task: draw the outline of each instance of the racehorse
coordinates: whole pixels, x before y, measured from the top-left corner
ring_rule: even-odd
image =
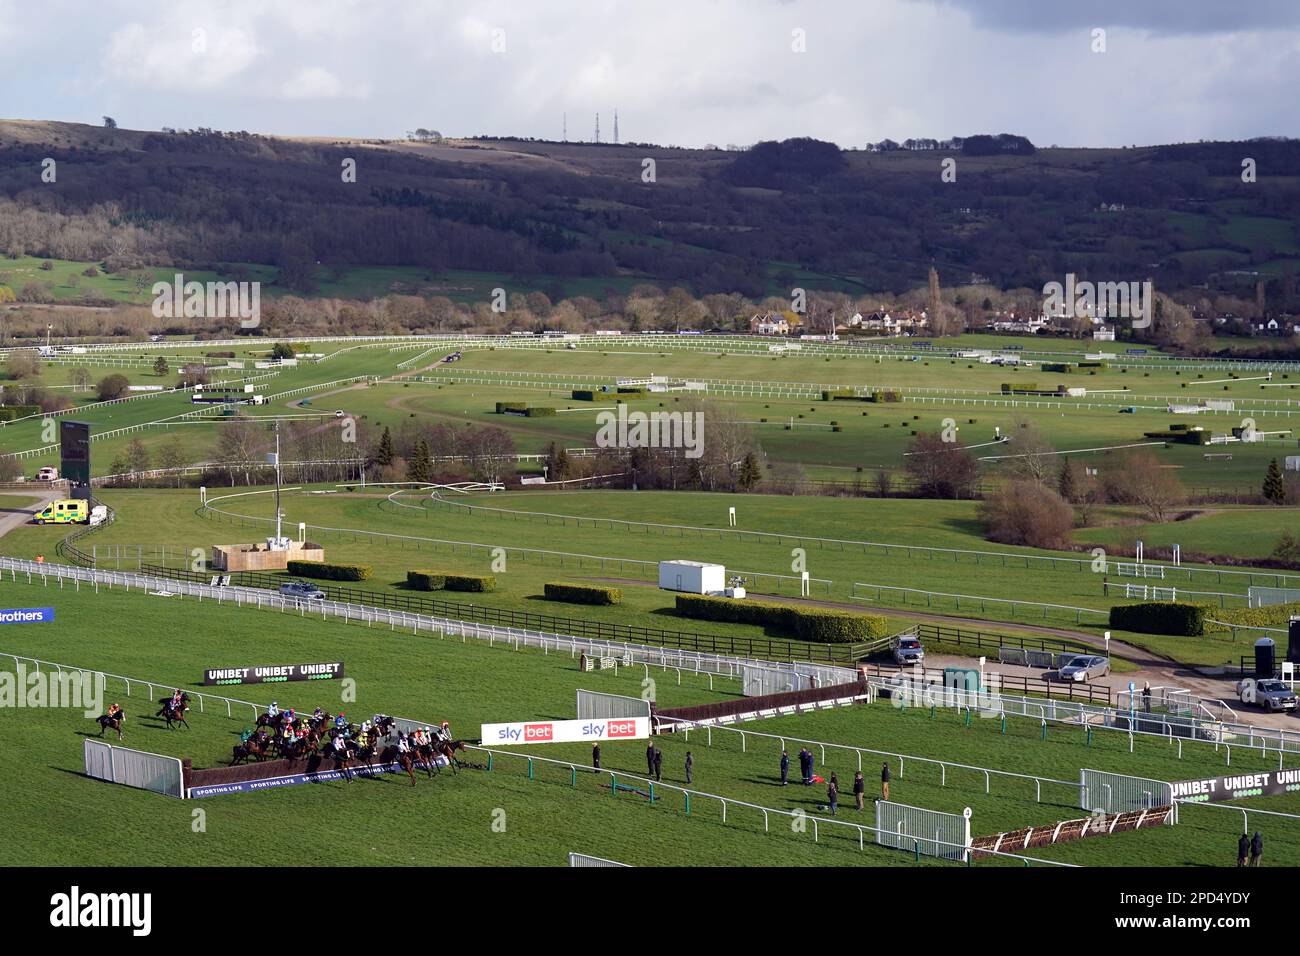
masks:
[[[183,692],[179,705],[173,707],[172,698],[164,698],[159,701],[161,707],[155,716],[162,717],[166,720],[168,730],[173,728],[173,723],[179,723],[189,730],[189,726],[185,718],[185,714],[189,709],[189,695]]]
[[[262,730],[245,741],[233,748],[233,757],[231,766],[241,763],[250,756],[259,762],[267,758],[270,745],[270,738],[266,731]]]
[[[349,767],[352,758],[352,754],[347,745],[349,742],[345,741],[344,747],[340,750],[336,750],[331,746],[328,754],[334,759],[336,768],[342,770],[344,776],[347,781],[351,783],[352,777]]]
[[[458,772],[460,764],[454,755],[458,751],[464,752],[467,746],[463,740],[440,740],[436,748],[438,755],[447,758],[453,769],[454,773]]]
[[[380,754],[381,764],[385,767],[392,763],[397,763],[410,778],[412,787],[416,785],[416,778],[414,770],[415,758],[411,751],[399,752],[397,745],[387,745]]]
[[[122,725],[124,718],[124,712],[119,710],[115,716],[102,715],[96,719],[102,728],[99,735],[101,738],[105,731],[110,728],[116,731],[118,741],[123,739]]]
[[[391,731],[395,723],[395,718],[387,715],[376,715],[372,725],[377,732],[377,736],[388,737],[391,735]]]

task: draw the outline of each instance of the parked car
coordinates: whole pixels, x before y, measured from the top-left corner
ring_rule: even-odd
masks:
[[[1086,682],[1092,679],[1108,675],[1110,671],[1110,661],[1107,657],[1081,655],[1073,658],[1058,670],[1058,676],[1062,681],[1081,682]]]
[[[324,600],[326,595],[320,588],[306,581],[294,581],[282,585],[279,589],[281,595],[297,599],[314,600]]]
[[[58,468],[51,466],[41,467],[36,476],[36,480],[41,481],[53,481],[58,479]]]
[[[335,419],[340,419],[345,418],[346,414],[344,410],[338,409],[340,410],[335,410],[334,415]]]
[[[893,650],[893,657],[896,663],[903,665],[923,665],[925,654],[923,646],[917,637],[902,637]]]
[[[1267,711],[1272,712],[1297,709],[1297,694],[1282,680],[1246,678],[1237,684],[1238,695],[1243,703],[1254,704]]]

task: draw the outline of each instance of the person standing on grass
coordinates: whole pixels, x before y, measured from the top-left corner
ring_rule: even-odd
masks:
[[[601,762],[600,748],[598,743],[593,744],[592,757],[592,764],[593,768],[599,770],[601,765],[600,760]]]
[[[865,790],[865,781],[862,771],[857,771],[854,778],[853,785],[853,792],[855,797],[856,809],[860,811],[864,810]]]
[[[1256,831],[1251,841],[1250,852],[1250,867],[1259,867],[1263,849],[1263,841],[1260,832]]]
[[[827,792],[831,815],[837,815],[838,789],[837,775],[833,772],[831,774]]]
[[[688,750],[685,760],[685,772],[686,782],[689,786],[693,781],[693,758],[692,753]]]
[[[1250,838],[1243,832],[1238,840],[1237,867],[1241,868],[1246,866],[1251,843]]]
[[[890,770],[887,762],[882,763],[881,780],[881,791],[883,800],[888,801],[890,796]]]
[[[653,755],[652,762],[653,775],[656,781],[662,781],[661,771],[662,767],[662,751],[656,748]]]
[[[646,755],[647,765],[647,775],[652,776],[654,772],[654,766],[656,749],[651,741],[647,747]]]
[[[787,751],[783,749],[780,761],[780,772],[781,786],[788,786],[789,757]]]

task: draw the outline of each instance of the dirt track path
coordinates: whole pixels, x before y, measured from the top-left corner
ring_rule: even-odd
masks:
[[[59,497],[61,493],[47,490],[37,493],[37,497],[30,503],[13,508],[0,508],[0,538],[10,531],[29,522],[33,516],[51,501]],[[27,493],[22,491],[12,492],[5,491],[6,495],[11,494],[21,497]]]

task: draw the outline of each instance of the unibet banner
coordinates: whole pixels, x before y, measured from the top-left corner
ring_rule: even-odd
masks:
[[[1173,797],[1188,802],[1214,802],[1231,801],[1249,797],[1277,795],[1300,791],[1300,770],[1286,769],[1177,782],[1171,784]]]
[[[341,678],[345,675],[343,662],[317,663],[218,668],[205,670],[203,683],[208,686],[217,685],[267,683],[290,681],[317,680]]]
[[[547,721],[481,724],[481,742],[484,747],[546,743],[600,742],[606,740],[647,739],[650,735],[650,719],[646,717]]]

